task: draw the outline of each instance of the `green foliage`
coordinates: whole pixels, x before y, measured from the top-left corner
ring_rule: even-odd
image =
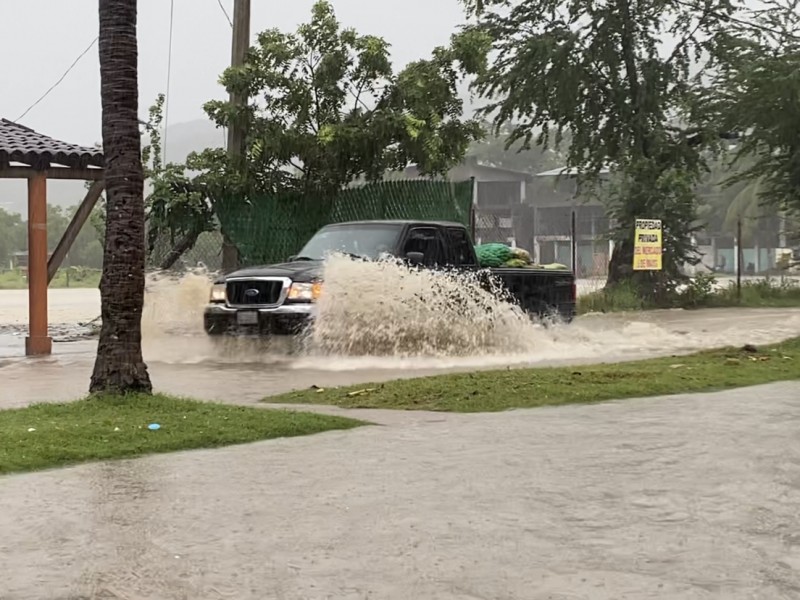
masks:
[[[247,130],[247,151],[243,164],[227,165],[223,155],[207,152],[203,157],[207,170],[238,174],[233,184],[264,193],[294,189],[336,191],[358,179],[380,180],[387,171],[405,168],[410,163],[416,163],[425,174],[443,173],[463,158],[470,144],[483,134],[478,120],[462,120],[462,103],[456,91],[463,72],[482,68],[487,43],[484,35],[457,37],[451,47],[434,49],[431,59],[416,61],[398,73],[393,73],[387,41],[340,27],[330,3],[323,0],[314,4],[310,22],[299,27],[295,34],[272,30],[260,33],[243,67],[227,69],[220,80],[229,92],[253,99],[244,110],[226,101],[211,101],[204,106],[211,119],[223,128],[237,123]]]
[[[148,122],[144,126],[149,142],[142,150],[145,173],[151,188],[146,200],[148,254],[152,255],[160,240],[167,238],[172,246],[180,246],[185,250],[191,249],[201,235],[215,230],[217,226],[205,183],[207,178],[213,178],[216,174],[203,171],[198,175],[190,176],[187,171],[203,169],[202,159],[195,155],[190,156],[185,165],[165,164],[163,158],[162,134],[164,95],[160,94],[149,110]],[[166,268],[180,256],[173,255],[159,266]]]
[[[701,273],[689,281],[681,292],[678,298],[678,302],[685,308],[696,308],[709,305],[715,293],[716,279],[713,275],[705,274]]]
[[[27,222],[18,214],[12,214],[0,209],[0,271],[12,267],[14,252],[25,252],[27,248]],[[93,228],[89,227],[84,227],[75,240],[64,264],[65,267],[72,265],[99,269],[102,265],[102,244]],[[51,252],[58,243],[77,209],[78,204],[66,209],[53,205],[48,205],[47,210],[48,232],[48,246]]]
[[[625,256],[625,260],[618,262],[609,280],[612,285],[625,281],[634,283],[639,289],[641,295],[651,301],[660,302],[674,292],[676,286],[684,280],[681,269],[684,264],[697,264],[700,260],[693,245],[691,236],[700,228],[696,213],[696,187],[698,171],[691,171],[689,164],[683,167],[670,165],[670,161],[651,158],[631,162],[606,187],[604,192],[609,214],[620,225],[611,233],[615,243],[615,257]],[[646,271],[634,272],[632,267],[634,226],[636,218],[662,219],[663,271]]]
[[[752,307],[795,307],[800,305],[800,286],[797,281],[789,278],[783,277],[779,278],[766,278],[755,281],[743,281],[740,292],[733,282],[726,287],[714,293],[706,304],[708,306],[734,306],[738,305]]]
[[[624,282],[578,297],[578,313],[583,314],[597,312],[624,312],[654,309],[670,309],[679,308],[688,309],[722,307],[800,307],[800,286],[797,281],[789,278],[768,278],[742,281],[741,292],[734,281],[723,287],[719,286],[715,276],[708,274],[699,274],[665,296],[657,299],[642,296],[639,289],[630,282]]]
[[[526,149],[522,140],[510,141],[509,139],[516,126],[513,122],[499,126],[499,130],[472,145],[467,155],[477,159],[481,164],[510,170],[535,174],[562,167],[565,163],[566,159],[563,152],[537,145]],[[487,130],[491,129],[491,123],[484,123],[483,127]],[[567,147],[568,135],[561,147]]]
[[[341,27],[329,2],[319,1],[313,6],[311,20],[292,33],[270,30],[260,33],[243,66],[226,69],[220,80],[228,92],[250,100],[245,107],[226,101],[210,101],[204,106],[208,116],[220,127],[240,126],[246,133],[244,155],[233,161],[222,149],[209,149],[189,156],[185,165],[162,164],[160,135],[163,95],[151,109],[148,127],[150,142],[145,154],[152,191],[148,199],[149,248],[151,253],[166,236],[177,251],[168,254],[160,266],[166,268],[203,235],[219,229],[226,239],[236,240],[236,235],[225,228],[235,221],[231,211],[247,212],[261,198],[309,193],[319,204],[326,203],[344,188],[361,180],[380,181],[386,173],[416,163],[424,174],[441,174],[462,160],[471,143],[483,136],[479,121],[462,119],[463,106],[456,89],[464,73],[482,69],[488,39],[481,35],[459,36],[450,47],[435,48],[430,59],[413,62],[397,74],[393,72],[387,43],[381,38]],[[232,218],[219,220],[222,213]]]
[[[759,181],[755,196],[763,202],[800,212],[800,85],[800,11],[795,0],[773,0],[751,15],[753,26],[733,28],[716,56],[719,67],[709,95],[709,102],[721,127],[742,133],[737,157],[747,166],[734,181]]]
[[[621,282],[616,285],[598,290],[578,297],[577,302],[578,314],[616,312],[625,312],[638,311],[655,307],[643,299],[638,290],[631,282]]]
[[[689,66],[708,60],[708,55],[715,54],[719,35],[737,9],[735,2],[698,2],[651,0],[635,3],[618,0],[598,2],[587,0],[464,0],[475,20],[464,33],[480,32],[493,38],[493,61],[474,83],[478,92],[492,99],[485,112],[493,116],[497,131],[509,122],[514,124],[508,140],[528,148],[535,144],[558,148],[566,134],[571,140],[566,154],[567,166],[580,168],[584,182],[592,184],[603,169],[612,164],[618,181],[605,196],[618,226],[609,283],[632,279],[642,290],[658,288],[655,293],[664,294],[680,280],[679,264],[697,261],[690,239],[696,224],[694,190],[706,166],[702,149],[713,144],[717,136],[705,116]],[[632,272],[632,234],[634,218],[661,218],[665,223],[665,272],[657,276]],[[677,42],[666,51],[660,41],[667,35]]]
[[[27,228],[26,224],[22,219],[21,215],[14,213],[10,213],[0,208],[0,270],[8,268],[13,258],[14,252],[23,251],[27,248]]]

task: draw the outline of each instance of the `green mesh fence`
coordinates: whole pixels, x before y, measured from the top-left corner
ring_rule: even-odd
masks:
[[[286,260],[291,255],[297,253],[313,234],[324,225],[338,222],[368,220],[447,220],[469,225],[472,199],[472,182],[416,181],[391,181],[369,184],[345,190],[333,198],[310,197],[292,194],[255,198],[248,203],[231,199],[217,203],[217,214],[223,229],[238,248],[242,265],[267,264]]]

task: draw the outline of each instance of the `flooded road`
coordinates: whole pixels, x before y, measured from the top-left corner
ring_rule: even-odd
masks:
[[[762,344],[800,335],[800,309],[732,309],[652,311],[647,313],[584,316],[568,326],[529,328],[524,352],[454,357],[322,356],[291,356],[279,342],[273,349],[240,342],[216,347],[201,330],[201,312],[207,293],[207,279],[200,277],[150,287],[143,322],[145,354],[156,390],[222,402],[253,403],[266,396],[317,385],[324,387],[381,381],[447,372],[494,368],[553,365],[628,360],[729,345]],[[23,358],[26,293],[0,291],[0,408],[23,406],[32,402],[65,401],[85,395],[94,360],[95,341],[87,340],[54,343],[54,356],[32,360]],[[95,290],[50,290],[50,302],[55,339],[72,339],[81,329],[75,325],[96,318]]]
[[[0,478],[0,598],[6,600],[158,599],[163,600],[427,599],[614,600],[789,600],[800,595],[800,401],[800,384],[788,383],[720,393],[473,415],[404,413],[404,423],[212,450],[179,453]]]
[[[235,344],[225,347],[214,346],[203,334],[153,335],[145,339],[145,355],[157,391],[223,402],[250,403],[270,395],[317,385],[323,387],[382,381],[440,373],[505,367],[545,366],[640,359],[645,357],[683,353],[725,345],[762,344],[800,335],[800,310],[715,309],[706,311],[666,311],[636,315],[635,320],[625,315],[585,316],[569,326],[541,330],[540,349],[520,355],[447,358],[329,357],[289,356],[279,348],[270,350],[247,344]],[[54,344],[54,356],[41,359],[23,359],[23,336],[7,337],[0,347],[0,374],[3,384],[0,394],[0,407],[7,408],[38,402],[72,400],[86,394],[94,358],[95,342],[90,340]]]
[[[120,600],[405,599],[636,600],[660,599],[780,600],[800,597],[800,400],[800,383],[785,383],[720,393],[469,415],[314,408],[368,420],[380,426],[217,449],[169,454],[0,478],[0,600]],[[463,370],[628,360],[726,345],[764,344],[800,334],[800,310],[657,311],[633,315],[591,315],[563,327],[525,327],[514,352],[430,357],[289,355],[281,345],[271,348],[239,343],[218,347],[198,327],[208,281],[199,278],[150,287],[143,322],[145,356],[158,391],[232,403],[253,403],[268,395],[314,385],[329,386]],[[96,343],[90,339],[56,342],[52,358],[24,359],[25,293],[0,293],[0,408],[78,398],[86,394]],[[90,290],[51,290],[55,339],[75,340],[83,324],[97,317]]]

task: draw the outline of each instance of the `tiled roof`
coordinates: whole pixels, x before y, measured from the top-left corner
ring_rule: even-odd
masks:
[[[84,147],[60,141],[38,133],[28,128],[8,120],[0,118],[0,168],[11,163],[22,163],[36,169],[47,169],[51,164],[73,168],[104,167],[104,160],[102,149]]]

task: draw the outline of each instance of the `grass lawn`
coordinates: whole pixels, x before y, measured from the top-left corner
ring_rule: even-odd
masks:
[[[266,398],[264,402],[323,404],[352,408],[373,408],[465,412],[482,412],[573,403],[586,403],[625,398],[718,390],[762,384],[776,381],[800,379],[800,337],[779,344],[763,347],[754,352],[731,348],[708,351],[687,356],[656,359],[635,362],[559,368],[514,369],[463,374],[455,374],[320,391],[312,389]]]
[[[756,280],[746,280],[742,282],[740,294],[734,283],[715,289],[711,287],[712,277],[697,278],[683,291],[669,298],[660,306],[642,299],[634,288],[624,285],[611,289],[602,289],[580,296],[577,300],[577,308],[579,315],[594,312],[618,312],[637,311],[661,308],[731,308],[735,307],[756,308],[779,308],[800,307],[800,284],[791,277],[767,277]]]
[[[352,419],[306,413],[224,405],[153,395],[155,396],[96,397],[65,404],[42,404],[20,409],[0,410],[0,474],[35,470],[89,461],[123,458],[188,449],[217,447],[282,437],[290,437],[351,428],[366,424]],[[148,426],[155,423],[161,425],[159,430],[150,430]]]
[[[98,288],[101,275],[101,270],[75,267],[67,267],[59,270],[49,285],[50,288]],[[19,270],[0,272],[0,290],[13,290],[28,289],[27,280],[24,274]]]

